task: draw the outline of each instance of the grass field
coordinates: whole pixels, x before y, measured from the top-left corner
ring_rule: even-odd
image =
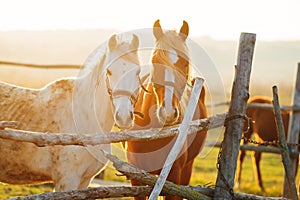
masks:
[[[256,194],[264,196],[281,196],[283,181],[283,168],[280,155],[268,154],[267,153],[263,154],[263,158],[261,164],[262,174],[265,188],[265,192],[262,192],[256,183],[251,158],[251,152],[248,152],[243,165],[242,184],[242,188],[234,191],[240,192]],[[218,148],[205,147],[200,155],[195,160],[192,178],[190,184],[194,186],[199,185],[214,185],[217,176],[216,161],[217,163]],[[0,199],[5,199],[10,197],[14,197],[47,192],[52,192],[52,185],[48,184],[36,186],[17,186],[0,184]],[[104,180],[128,182],[124,176],[116,176],[117,171],[114,169],[110,163],[105,171]],[[125,155],[122,155],[120,145],[115,144],[112,152],[118,154],[123,160]],[[215,139],[222,139],[217,133],[211,132],[208,137],[208,141]],[[300,179],[299,174],[297,177],[296,184]]]

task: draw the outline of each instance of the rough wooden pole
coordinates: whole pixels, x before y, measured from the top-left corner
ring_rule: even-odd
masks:
[[[226,128],[223,141],[218,160],[218,175],[216,183],[216,188],[214,196],[214,199],[230,199],[234,196],[233,190],[234,180],[236,168],[237,159],[240,147],[240,141],[244,125],[244,118],[246,110],[247,102],[249,95],[249,85],[252,61],[254,50],[256,38],[256,34],[246,33],[242,33],[240,38],[238,56],[237,61],[237,65],[235,69],[235,78],[233,84],[231,98],[231,102],[227,119]]]
[[[94,145],[115,143],[125,141],[131,141],[152,140],[160,138],[164,138],[178,135],[178,129],[179,125],[173,126],[167,129],[156,128],[152,128],[145,130],[137,130],[105,133],[88,134],[80,133],[82,134],[60,133],[47,133],[27,131],[11,129],[5,129],[5,128],[14,126],[16,122],[1,122],[0,127],[0,138],[5,139],[23,142],[30,142],[40,147],[56,145],[78,145],[82,146],[87,145]],[[204,129],[206,130],[223,126],[227,113],[223,113],[204,119],[200,119],[192,121],[189,125],[188,135]],[[2,127],[1,123],[4,125]]]
[[[273,108],[273,106],[269,104],[263,103],[251,103],[247,105],[247,108],[257,108],[261,109],[272,110]],[[300,111],[300,106],[295,106],[291,105],[293,106],[280,106],[281,111],[282,110],[291,111]],[[209,107],[214,107],[226,105],[230,105],[230,101],[228,101],[224,102],[210,103],[205,106]]]
[[[294,176],[291,170],[291,163],[288,146],[287,145],[285,136],[285,132],[281,115],[278,96],[277,87],[273,85],[273,104],[275,116],[275,119],[277,127],[279,142],[282,158],[283,163],[287,179],[288,187],[290,192],[288,196],[292,199],[298,199],[298,197],[295,183],[294,178]]]
[[[111,161],[113,162],[113,166],[120,172],[125,175],[126,175],[127,178],[131,180],[135,180],[143,184],[149,185],[150,186],[154,186],[157,180],[157,177],[149,173],[144,170],[137,168],[134,166],[119,159],[115,156],[108,153],[104,151],[102,151],[105,156]],[[211,199],[208,197],[200,193],[196,192],[185,186],[177,185],[171,182],[168,181],[167,180],[163,186],[162,192],[171,196],[176,196],[184,198],[191,200],[207,199]]]
[[[300,125],[300,112],[298,111],[293,111],[290,118],[287,140],[288,143],[298,143],[299,139]],[[294,106],[296,107],[300,106],[300,63],[298,63],[297,73],[296,80],[293,97],[292,104],[293,108]],[[296,156],[295,158],[291,158],[291,163],[292,167],[291,168],[291,172],[292,172],[294,177],[295,177],[297,166],[298,168],[298,159]],[[285,197],[289,197],[290,192],[288,187],[287,186],[287,180],[286,176],[284,180],[283,191],[283,196]],[[298,148],[296,146],[292,146],[291,148],[290,146],[290,150],[292,153],[298,151]]]
[[[103,187],[93,188],[83,189],[58,192],[51,192],[40,194],[30,195],[23,197],[19,197],[7,199],[8,200],[87,200],[109,198],[135,197],[143,197],[151,192],[152,188],[153,187],[145,186],[133,187],[125,186],[105,187],[101,186]]]
[[[200,78],[196,78],[195,81],[189,101],[187,107],[183,120],[179,127],[179,133],[173,146],[171,150],[168,155],[161,172],[157,180],[149,198],[149,200],[156,200],[161,192],[164,184],[175,161],[177,157],[182,149],[187,138],[189,125],[194,115],[199,98],[203,85],[204,79]]]

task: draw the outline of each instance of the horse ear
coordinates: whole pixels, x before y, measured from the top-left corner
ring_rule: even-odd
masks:
[[[183,40],[187,40],[186,39],[189,33],[189,25],[188,24],[184,19],[183,24],[180,30],[180,36],[181,36]]]
[[[115,34],[111,36],[108,43],[109,49],[114,49],[117,45],[116,34]]]
[[[134,50],[138,49],[139,45],[139,39],[137,35],[133,34],[133,38],[131,42],[131,44]]]
[[[156,20],[153,26],[153,33],[157,41],[158,40],[159,40],[163,34],[163,32],[160,24],[160,20],[158,20],[160,19]]]

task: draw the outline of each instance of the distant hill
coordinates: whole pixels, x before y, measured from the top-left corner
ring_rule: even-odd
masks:
[[[0,31],[0,60],[35,64],[71,64],[82,65],[90,53],[99,45],[109,38],[109,36],[117,31],[111,30],[53,30],[51,31]],[[48,70],[25,68],[0,65],[0,80],[14,84],[27,87],[39,88],[42,87],[51,81],[61,77],[76,76],[79,70]]]
[[[262,83],[267,82],[276,82],[276,80],[290,83],[294,77],[293,74],[295,73],[297,62],[300,62],[300,41],[260,41],[257,35],[258,40],[256,41],[255,52],[253,61],[252,76],[254,80]],[[217,41],[212,39],[208,37],[203,37],[193,39],[198,42],[202,46],[203,46],[219,68],[224,76],[226,78],[233,74],[233,70],[229,68],[233,67],[236,63],[238,47],[238,41]]]
[[[24,62],[46,64],[82,64],[91,51],[95,49],[99,45],[109,38],[110,35],[118,31],[113,30],[52,30],[50,31],[0,31],[0,60],[6,60]]]
[[[111,35],[119,31],[114,30],[58,30],[54,31],[0,31],[0,60],[40,64],[82,64],[90,53],[93,50]],[[300,62],[300,41],[260,41],[257,34],[257,39],[251,77],[251,85],[261,85],[265,87],[270,87],[275,84],[279,84],[289,86],[294,83],[297,62]],[[238,44],[238,37],[236,41],[222,41],[214,40],[208,37],[191,38],[204,48],[216,65],[223,78],[226,88],[230,88],[234,72],[234,64],[236,63]],[[0,66],[0,80],[10,81],[16,84],[25,84],[30,85],[28,81],[21,81],[27,77],[30,81],[31,77],[36,77],[33,79],[41,79],[31,84],[39,87],[45,84],[51,80],[62,76],[75,75],[76,71],[54,72],[51,77],[49,71],[43,72],[41,70],[38,72],[31,70],[25,72],[19,68],[12,69],[6,66]]]

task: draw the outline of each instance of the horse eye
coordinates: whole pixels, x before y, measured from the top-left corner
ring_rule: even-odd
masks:
[[[178,61],[179,58],[177,52],[176,51],[172,49],[172,50],[169,51],[169,57],[170,61],[174,64]]]
[[[111,76],[112,74],[111,70],[107,69],[107,75]]]
[[[138,76],[140,74],[141,70],[139,68],[136,73]]]

